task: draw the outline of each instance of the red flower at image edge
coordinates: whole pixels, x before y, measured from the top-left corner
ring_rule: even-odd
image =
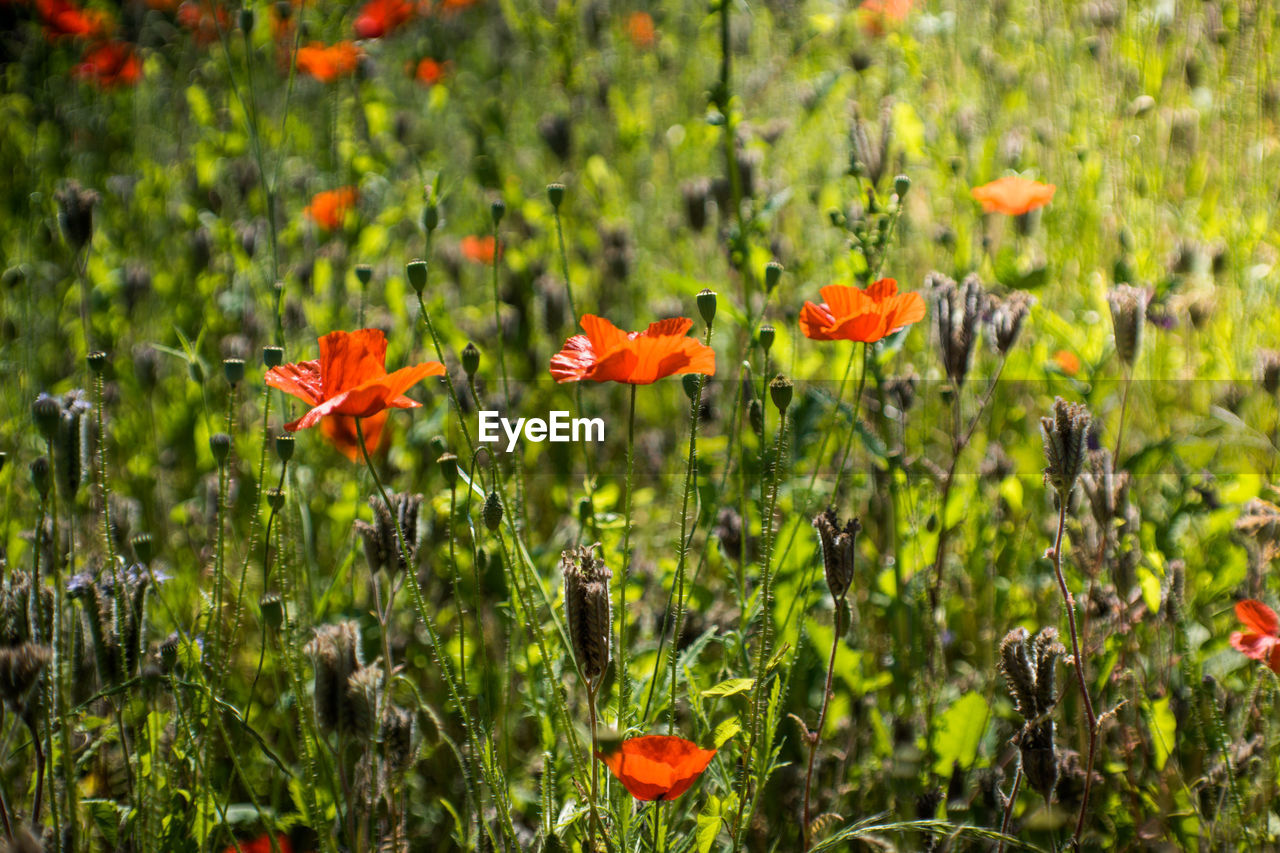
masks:
[[[369,0],[360,10],[355,19],[353,26],[356,36],[361,39],[381,38],[411,19],[414,13],[414,6],[406,0]]]
[[[1250,658],[1266,663],[1273,672],[1280,674],[1280,619],[1272,608],[1258,601],[1250,599],[1238,602],[1235,606],[1235,613],[1248,630],[1232,632],[1230,642],[1233,647]]]
[[[680,797],[702,773],[716,754],[716,750],[702,750],[693,742],[675,736],[651,735],[628,739],[623,742],[618,750],[607,755],[597,753],[596,757],[603,761],[633,797],[643,801],[667,801]]]
[[[715,354],[711,348],[692,338],[684,337],[694,322],[687,318],[672,318],[653,323],[643,332],[627,332],[620,330],[604,318],[589,314],[582,317],[581,324],[585,334],[569,338],[561,351],[551,358],[550,372],[558,382],[590,380],[599,382],[613,381],[636,385],[652,383],[659,379],[675,374],[698,373],[710,376],[715,375]]]
[[[284,426],[291,432],[320,424],[323,434],[345,455],[354,462],[360,455],[355,419],[361,418],[368,451],[376,449],[389,408],[413,408],[422,405],[402,393],[425,377],[443,375],[446,368],[439,362],[424,362],[389,373],[385,372],[386,339],[382,330],[363,329],[353,332],[333,331],[319,339],[320,356],[318,360],[282,365],[271,369],[265,376],[266,384],[299,398],[313,408],[299,419]]]
[[[97,45],[86,52],[81,63],[74,70],[75,77],[94,83],[104,89],[135,85],[142,75],[142,64],[132,45],[126,42],[114,41]]]
[[[896,281],[890,277],[874,282],[865,290],[843,285],[830,285],[820,290],[824,301],[821,305],[810,302],[804,304],[799,320],[800,327],[805,336],[815,340],[842,340],[873,343],[906,326],[919,321],[925,316],[925,302],[919,293],[911,292],[898,294]]]
[[[255,838],[237,841],[240,853],[273,853],[273,849],[270,835],[265,833]],[[293,853],[293,847],[288,837],[283,834],[278,834],[275,839],[280,853]],[[224,849],[223,853],[236,853],[237,845],[232,845]]]

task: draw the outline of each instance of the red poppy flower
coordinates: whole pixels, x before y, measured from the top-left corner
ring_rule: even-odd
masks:
[[[344,41],[328,47],[320,42],[313,42],[297,50],[296,63],[298,71],[309,75],[323,83],[327,83],[354,72],[362,54],[359,48],[349,41]]]
[[[1051,201],[1056,190],[1055,185],[1041,183],[1017,176],[1006,176],[970,190],[972,197],[983,204],[984,213],[997,212],[1013,216],[1022,215],[1046,205]]]
[[[422,58],[414,68],[413,75],[418,82],[428,86],[434,85],[443,79],[448,69],[448,63],[442,63],[430,58]]]
[[[115,41],[101,44],[87,51],[81,63],[75,69],[74,74],[81,79],[89,81],[105,89],[136,84],[143,74],[141,62],[131,44],[121,41]]]
[[[96,38],[106,35],[111,26],[111,20],[105,13],[81,9],[67,0],[38,0],[37,9],[42,20],[47,38],[51,40],[63,37]]]
[[[413,16],[414,6],[406,0],[370,0],[361,9],[354,21],[354,30],[357,37],[363,39],[381,38],[406,22]]]
[[[238,842],[240,853],[273,853],[270,834],[265,833],[251,840],[242,840]],[[280,853],[293,853],[293,848],[287,836],[283,834],[278,834],[275,840]],[[224,849],[223,853],[236,853],[237,845],[232,845]]]
[[[800,327],[806,337],[816,340],[845,340],[872,343],[906,326],[921,320],[925,315],[925,304],[921,294],[913,292],[898,294],[896,279],[886,278],[874,282],[865,290],[843,285],[830,285],[820,290],[824,302],[820,305],[806,301],[799,319]]]
[[[267,384],[299,398],[312,407],[303,417],[284,426],[290,432],[321,424],[323,433],[342,452],[354,461],[360,453],[354,418],[364,419],[366,444],[370,450],[376,448],[388,408],[413,408],[422,405],[402,393],[425,377],[443,375],[446,368],[439,362],[424,362],[389,373],[385,372],[386,337],[381,330],[364,329],[354,332],[334,331],[319,339],[320,359],[279,366],[268,371],[265,378]]]
[[[627,32],[632,44],[641,49],[652,47],[656,40],[656,32],[653,19],[647,12],[637,11],[630,15],[627,22]]]
[[[1276,673],[1280,675],[1280,619],[1272,608],[1258,601],[1250,599],[1238,602],[1235,606],[1235,613],[1248,630],[1232,632],[1230,642],[1233,647],[1250,658],[1264,662]]]
[[[1067,350],[1059,350],[1053,355],[1053,360],[1057,367],[1065,374],[1069,376],[1073,376],[1077,374],[1081,368],[1081,360],[1073,353]]]
[[[469,235],[462,238],[459,248],[463,256],[473,262],[491,265],[494,261],[496,241],[492,235],[484,237]]]
[[[904,21],[911,7],[911,0],[865,0],[858,8],[861,18],[861,25],[864,32],[873,36],[883,36],[891,27]]]
[[[179,24],[193,33],[196,43],[201,46],[206,46],[218,40],[221,33],[229,29],[229,17],[226,9],[220,6],[216,6],[209,0],[187,0],[178,7],[176,18]]]
[[[560,352],[552,357],[550,371],[557,382],[590,380],[599,382],[613,381],[636,385],[647,384],[674,374],[698,373],[710,376],[715,375],[715,354],[711,348],[692,338],[684,337],[694,322],[687,318],[672,318],[653,323],[642,332],[624,332],[603,318],[589,314],[582,317],[581,325],[586,334],[570,337]]]
[[[607,755],[597,753],[596,757],[603,761],[634,798],[644,801],[667,801],[680,797],[702,773],[716,754],[716,750],[702,750],[693,742],[674,736],[651,735],[627,739],[618,750]]]
[[[309,205],[305,208],[304,213],[326,230],[335,230],[342,227],[348,212],[355,206],[359,196],[357,188],[349,186],[333,190],[323,191],[315,195]]]

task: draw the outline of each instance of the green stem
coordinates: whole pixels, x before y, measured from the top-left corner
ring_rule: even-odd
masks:
[[[630,714],[630,687],[628,671],[627,640],[626,636],[627,620],[626,590],[631,569],[631,540],[633,524],[634,496],[634,428],[637,385],[630,385],[626,460],[626,482],[622,552],[623,568],[618,574],[618,667],[619,689],[618,726],[620,731],[625,731]]]

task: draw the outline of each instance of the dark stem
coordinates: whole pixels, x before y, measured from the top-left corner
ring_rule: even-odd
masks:
[[[1001,835],[1007,836],[1011,825],[1012,815],[1021,784],[1022,776],[1022,770],[1020,764],[1015,774],[1014,783],[1007,801],[1001,825]],[[1003,853],[1006,842],[1003,837],[1000,841],[997,853]]]
[[[842,597],[837,603],[835,622],[835,631],[827,671],[822,702],[816,730],[810,735],[811,743],[806,774],[803,804],[803,820],[802,829],[803,849],[808,850],[811,846],[809,837],[811,821],[810,799],[811,785],[818,749],[832,691],[834,668],[841,635],[840,629],[842,620],[841,604],[846,600]]]

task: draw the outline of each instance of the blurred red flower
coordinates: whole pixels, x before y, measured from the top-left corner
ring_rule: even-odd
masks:
[[[353,332],[333,331],[319,339],[320,356],[318,360],[282,365],[271,369],[265,376],[266,384],[299,398],[312,408],[300,418],[284,426],[291,432],[321,424],[323,434],[345,455],[354,461],[359,458],[360,451],[354,418],[364,419],[366,446],[370,452],[377,448],[388,408],[413,408],[422,405],[402,393],[425,377],[444,375],[445,369],[441,363],[432,361],[402,368],[389,374],[385,372],[386,338],[380,329],[363,329]]]
[[[694,322],[687,318],[672,318],[653,323],[642,332],[624,332],[604,318],[588,314],[580,322],[586,334],[569,337],[561,351],[552,357],[550,371],[557,382],[590,380],[599,382],[613,381],[636,385],[652,383],[659,379],[675,374],[698,373],[710,376],[715,375],[715,353],[711,348],[692,338],[684,337]]]
[[[354,21],[354,31],[357,37],[363,39],[381,38],[409,20],[414,14],[414,6],[407,0],[370,0],[360,10]]]
[[[873,36],[882,36],[893,26],[904,21],[912,5],[911,0],[864,0],[858,10],[861,17],[861,25],[864,32]]]
[[[209,0],[186,0],[178,7],[176,17],[179,24],[193,33],[196,43],[201,46],[206,46],[218,40],[221,33],[227,31],[230,24],[228,12],[223,6],[216,6]]]
[[[997,212],[1014,216],[1021,215],[1046,205],[1051,201],[1056,190],[1056,185],[1042,183],[1017,176],[1006,176],[970,190],[972,197],[983,204],[984,213]]]
[[[843,285],[830,285],[821,289],[823,304],[805,303],[799,319],[801,330],[805,336],[815,340],[844,340],[873,343],[906,326],[921,320],[925,315],[925,304],[921,294],[913,292],[898,294],[896,279],[886,278],[874,282],[865,290]]]
[[[67,0],[37,0],[37,10],[43,23],[46,36],[51,40],[62,37],[97,38],[105,36],[111,28],[113,22],[104,12],[82,9]]]
[[[1280,619],[1272,608],[1258,601],[1250,599],[1238,602],[1235,606],[1235,613],[1248,630],[1232,632],[1230,642],[1233,647],[1250,658],[1266,663],[1273,672],[1280,674]]]
[[[693,742],[674,736],[651,735],[627,739],[618,750],[608,755],[597,753],[596,757],[603,761],[633,797],[643,801],[669,801],[683,794],[702,773],[716,754],[716,750],[702,750]]]
[[[270,834],[265,833],[251,840],[239,840],[238,844],[240,853],[273,853]],[[293,847],[287,836],[283,834],[277,834],[276,841],[279,853],[293,853]],[[224,849],[223,853],[236,853],[238,847],[234,844]]]
[[[491,265],[494,261],[496,241],[492,235],[486,236],[479,236],[469,235],[462,238],[459,245],[462,255],[467,259],[473,262]]]
[[[347,213],[355,206],[359,197],[358,191],[355,187],[350,186],[332,190],[323,191],[314,195],[311,202],[303,212],[325,230],[335,230],[343,226]]]
[[[448,63],[442,63],[430,58],[423,58],[418,62],[414,71],[414,76],[417,81],[427,86],[434,85],[443,79],[448,69]]]
[[[641,48],[647,48],[652,47],[656,40],[656,32],[653,18],[647,13],[640,10],[631,14],[627,21],[627,33],[634,46]]]
[[[101,43],[86,52],[81,63],[74,70],[75,76],[92,83],[104,89],[135,85],[142,75],[142,66],[132,44],[121,41],[114,41]]]
[[[296,61],[298,71],[309,75],[323,83],[327,83],[354,72],[362,54],[361,50],[348,40],[329,46],[316,41],[297,50]]]
[[[1053,360],[1057,367],[1065,374],[1069,376],[1073,376],[1077,374],[1081,368],[1082,364],[1078,356],[1067,350],[1059,350],[1053,355]]]

